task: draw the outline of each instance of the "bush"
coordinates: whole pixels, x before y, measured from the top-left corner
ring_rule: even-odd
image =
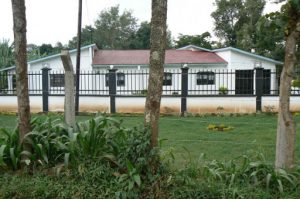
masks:
[[[17,131],[11,132],[2,129],[6,136],[1,142],[0,150],[0,166],[6,170],[19,170],[21,167],[21,155],[28,157],[24,162],[27,169],[34,173],[32,179],[37,181],[42,173],[46,175],[41,177],[48,181],[54,180],[54,186],[57,184],[58,179],[53,179],[49,176],[55,176],[62,179],[64,183],[60,183],[56,186],[60,187],[65,183],[73,183],[83,180],[82,185],[86,191],[78,194],[84,198],[89,198],[100,194],[108,198],[116,197],[119,198],[134,198],[143,193],[146,188],[149,193],[149,184],[153,184],[158,178],[161,167],[155,173],[151,165],[154,161],[158,161],[158,155],[156,150],[152,150],[150,146],[150,133],[145,127],[124,128],[118,120],[104,116],[99,116],[86,122],[78,123],[75,129],[69,127],[59,119],[46,118],[46,120],[36,119],[32,120],[33,131],[25,136],[24,143],[31,145],[32,151],[25,151],[18,142]],[[33,193],[23,193],[12,189],[10,193],[16,197],[20,194],[36,197]],[[54,187],[54,196],[60,198],[60,191],[55,192],[56,187]],[[23,177],[16,177],[15,180],[19,180],[23,182]],[[96,192],[95,188],[104,187]],[[71,188],[71,195],[75,194]]]
[[[228,94],[228,88],[225,86],[220,86],[219,89],[219,94],[224,95]]]
[[[22,148],[19,144],[19,133],[18,129],[16,129],[11,132],[8,131],[4,129],[0,129],[0,134],[4,135],[4,137],[0,137],[0,171],[2,170],[6,170],[10,168],[14,170],[18,170],[20,163],[20,158],[22,150]]]
[[[170,195],[174,198],[271,198],[299,198],[300,194],[299,186],[300,188],[300,170],[294,169],[296,170],[288,172],[284,170],[275,171],[273,166],[267,163],[262,155],[258,154],[253,157],[245,156],[225,162],[214,161],[210,162],[204,162],[203,160],[197,163],[193,162],[189,162],[184,169],[169,174],[168,181],[164,184],[167,184],[165,189],[169,190],[168,195]]]

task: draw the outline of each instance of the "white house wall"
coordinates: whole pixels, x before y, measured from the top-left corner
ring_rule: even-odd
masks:
[[[226,50],[228,51],[224,51],[216,52],[217,56],[218,55],[228,62],[228,66],[227,69],[230,70],[254,70],[255,68],[255,63],[257,62],[261,62],[261,68],[271,70],[271,79],[270,77],[271,84],[271,94],[276,94],[275,91],[272,91],[277,89],[278,85],[275,72],[276,71],[276,67],[274,63],[257,58],[248,56],[241,53],[235,52],[231,50]],[[235,89],[235,81],[234,81],[233,81],[231,85],[230,86],[234,91]],[[254,76],[253,80],[254,80],[253,88],[255,88],[255,74],[254,72]],[[235,74],[233,74],[232,77],[235,80]]]
[[[257,61],[261,62],[261,67],[265,69],[275,70],[276,68],[274,63],[269,62],[259,59],[238,53],[233,51],[231,51],[231,59],[228,66],[228,69],[241,70],[248,70],[252,69],[252,71],[255,67],[255,62]]]
[[[227,68],[231,68],[232,57],[231,53],[232,54],[230,50],[226,51],[216,52],[216,54],[225,60],[228,64]]]
[[[59,71],[63,71],[64,70],[62,62],[60,56],[56,56],[51,58],[51,55],[50,58],[46,59],[43,59],[43,58],[38,61],[29,62],[29,71],[39,71],[46,66],[44,65],[47,64],[53,70]],[[80,66],[81,70],[92,70],[92,65],[91,67],[92,62],[92,58],[91,53],[93,52],[89,50],[92,48],[89,48],[81,50],[81,57]],[[74,52],[70,53],[70,54],[74,70],[75,72],[76,62],[76,52]]]

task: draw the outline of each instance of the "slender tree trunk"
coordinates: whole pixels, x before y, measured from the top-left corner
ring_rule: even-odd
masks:
[[[18,114],[19,140],[21,144],[24,137],[27,133],[31,131],[30,120],[31,116],[30,115],[30,107],[28,89],[27,63],[27,53],[26,55],[27,48],[26,31],[26,27],[25,0],[11,0],[12,4],[13,18],[14,42],[15,49],[16,71],[16,87],[18,103]]]
[[[81,38],[82,14],[82,0],[79,0],[78,3],[79,3],[78,8],[78,16],[77,39],[77,47],[76,64],[76,87],[75,104],[75,110],[77,116],[79,112],[79,97],[80,77],[80,68],[81,50]]]
[[[300,31],[300,18],[295,18],[290,15],[289,18],[290,18],[289,25],[290,28],[286,38],[285,57],[285,61],[281,75],[280,96],[277,131],[276,155],[275,166],[277,169],[282,168],[292,168],[295,160],[295,154],[296,124],[294,119],[290,111],[290,98],[291,82],[295,76],[295,67],[297,63],[296,52],[297,45],[297,41],[299,37]]]
[[[158,124],[160,111],[160,107],[162,91],[164,70],[163,64],[164,65],[166,42],[166,30],[167,8],[167,0],[152,0],[152,13],[151,24],[150,47],[150,67],[148,85],[148,90],[145,107],[145,126],[149,126],[151,130],[151,143],[152,149],[158,145]]]

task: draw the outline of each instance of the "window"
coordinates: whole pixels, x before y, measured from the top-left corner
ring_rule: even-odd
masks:
[[[198,72],[197,75],[197,85],[211,85],[215,83],[215,73],[213,72]]]
[[[50,74],[50,86],[53,87],[64,87],[65,85],[64,78],[64,74]]]
[[[125,74],[123,73],[117,73],[117,86],[125,86]]]
[[[163,81],[163,85],[166,86],[171,86],[172,84],[172,73],[166,72],[164,74]]]
[[[119,73],[115,74],[118,76],[116,76],[117,80],[117,86],[125,86],[125,74],[123,73]],[[109,73],[105,74],[105,86],[108,87],[109,85]]]

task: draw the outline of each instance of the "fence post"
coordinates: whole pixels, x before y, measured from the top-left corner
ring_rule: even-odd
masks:
[[[42,92],[43,108],[43,112],[46,113],[49,111],[49,105],[48,101],[49,93],[49,72],[51,69],[46,67],[41,69],[42,71]]]
[[[187,110],[187,104],[188,88],[188,72],[189,68],[187,67],[182,67],[181,70],[182,70],[181,81],[181,116],[184,116],[184,114]]]
[[[262,111],[262,103],[263,87],[263,68],[259,67],[255,68],[256,72],[255,73],[255,78],[256,84],[255,88],[256,92],[256,111]]]
[[[116,113],[115,99],[116,93],[116,73],[117,69],[111,69],[107,70],[109,71],[108,81],[109,85],[109,89],[110,103],[110,113]]]

